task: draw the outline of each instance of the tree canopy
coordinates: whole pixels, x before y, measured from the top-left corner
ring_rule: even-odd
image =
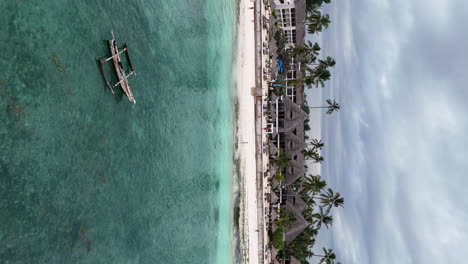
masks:
[[[317,10],[315,10],[306,18],[309,23],[308,24],[308,30],[307,30],[309,34],[313,34],[321,32],[324,29],[328,28],[328,27],[331,22],[330,18],[328,14],[323,15],[321,11]]]

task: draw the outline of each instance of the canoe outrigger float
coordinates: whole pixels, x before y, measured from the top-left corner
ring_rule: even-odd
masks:
[[[108,43],[111,54],[111,57],[99,60],[100,69],[107,86],[112,93],[114,93],[113,87],[114,88],[120,84],[122,90],[131,102],[136,103],[128,81],[128,77],[132,75],[136,75],[136,73],[131,62],[126,42],[123,49],[119,51],[117,46],[113,32],[112,33],[112,40],[108,40]],[[112,60],[117,76],[119,80],[117,83],[112,86],[109,83],[108,79],[106,78],[103,65],[111,60]],[[131,72],[127,75],[123,67],[121,60],[120,54],[125,52],[126,58],[130,68]]]

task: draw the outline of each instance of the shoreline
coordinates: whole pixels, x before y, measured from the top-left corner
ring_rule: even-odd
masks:
[[[267,123],[262,109],[265,105],[263,100],[268,93],[268,84],[262,70],[266,67],[265,55],[262,51],[263,36],[268,37],[268,30],[260,24],[264,18],[269,16],[268,10],[261,1],[241,0],[239,4],[239,14],[236,63],[238,117],[236,125],[237,131],[235,160],[238,164],[239,212],[239,224],[240,250],[241,263],[258,264],[270,263],[271,255],[266,248],[269,239],[266,223],[266,211],[264,201],[270,191],[270,186],[265,175],[268,168],[269,158],[267,152],[263,151],[267,140],[267,134],[262,130]]]
[[[255,103],[254,98],[251,94],[251,88],[255,86],[255,41],[254,10],[249,8],[254,6],[254,3],[247,0],[241,0],[239,6],[236,64],[237,96],[238,107],[236,143],[237,146],[235,156],[238,163],[238,170],[239,194],[239,219],[234,219],[239,221],[238,229],[240,241],[239,242],[240,246],[239,250],[241,263],[258,263],[258,246],[257,223],[256,171],[255,156]]]

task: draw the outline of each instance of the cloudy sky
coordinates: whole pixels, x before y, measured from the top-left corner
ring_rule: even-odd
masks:
[[[322,167],[322,174],[334,189],[342,193],[345,198],[345,208],[334,210],[335,222],[330,231],[321,233],[322,242],[334,249],[343,264],[427,264],[466,263],[468,256],[468,29],[468,0],[334,0],[325,10],[331,14],[332,24],[322,35],[324,52],[337,60],[332,80],[323,91],[323,97],[336,99],[343,107],[337,115],[323,117],[322,126],[322,137],[326,143],[325,161]]]

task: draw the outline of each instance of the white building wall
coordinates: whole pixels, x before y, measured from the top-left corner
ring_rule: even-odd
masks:
[[[277,7],[277,8],[281,8],[286,6],[290,6],[293,5],[294,7],[295,0],[274,0],[274,2]]]
[[[295,0],[274,0],[276,5],[275,9],[276,11],[276,16],[278,27],[284,30],[289,44],[291,45],[295,43],[296,39],[296,21],[295,16],[296,12],[295,7]]]

